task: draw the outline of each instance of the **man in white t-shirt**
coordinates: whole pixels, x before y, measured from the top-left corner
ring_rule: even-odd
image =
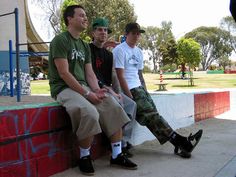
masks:
[[[113,49],[114,63],[119,81],[122,89],[124,93],[135,101],[137,105],[137,109],[136,120],[142,125],[147,127],[153,134],[158,140],[160,144],[164,144],[168,141],[174,145],[175,149],[175,154],[179,155],[184,158],[191,158],[191,153],[200,140],[202,134],[202,130],[200,130],[196,133],[194,135],[190,134],[189,137],[185,137],[175,132],[165,120],[158,112],[154,103],[150,95],[145,88],[141,84],[140,78],[143,78],[141,72],[143,68],[143,55],[141,49],[136,46],[141,35],[145,31],[141,29],[138,23],[130,23],[126,25],[125,31],[126,41],[120,44]]]

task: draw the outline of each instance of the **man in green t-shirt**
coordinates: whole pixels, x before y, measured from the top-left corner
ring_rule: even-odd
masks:
[[[94,135],[103,131],[111,141],[112,151],[112,155],[110,160],[110,164],[128,169],[137,169],[137,165],[128,159],[121,151],[122,127],[130,121],[128,117],[118,102],[113,97],[106,93],[106,89],[101,89],[99,88],[97,79],[93,71],[91,63],[91,57],[89,45],[81,40],[80,37],[81,32],[87,28],[88,22],[86,14],[83,7],[79,5],[67,6],[63,14],[64,21],[67,27],[67,31],[60,34],[53,39],[50,46],[49,63],[49,81],[52,97],[58,101],[61,105],[65,107],[70,117],[72,123],[72,127],[77,136],[79,144],[80,152],[79,168],[82,173],[86,175],[94,175],[94,170],[90,156],[90,149]]]

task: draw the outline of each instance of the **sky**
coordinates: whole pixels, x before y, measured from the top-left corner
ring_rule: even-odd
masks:
[[[162,21],[172,21],[172,30],[176,38],[178,38],[182,36],[186,33],[198,27],[203,26],[219,26],[221,19],[226,16],[230,16],[229,5],[229,0],[129,0],[134,6],[135,12],[138,17],[137,22],[142,26],[155,26],[160,27]]]
[[[138,18],[137,21],[140,25],[145,27],[149,26],[153,26],[160,27],[162,21],[172,21],[172,30],[176,38],[182,37],[186,33],[198,27],[203,26],[219,26],[220,21],[223,17],[231,15],[229,11],[229,0],[129,0],[132,5],[133,3],[135,12]],[[52,34],[46,30],[50,25],[45,22],[43,15],[44,12],[36,7],[32,6],[31,1],[33,0],[28,0],[30,10],[31,18],[35,27],[35,28],[44,41],[50,41]]]

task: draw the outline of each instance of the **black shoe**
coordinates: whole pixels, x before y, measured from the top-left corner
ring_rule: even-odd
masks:
[[[179,151],[179,147],[176,146],[174,150],[174,152],[177,156],[178,155],[183,158],[190,158],[191,157],[191,153],[190,153],[180,150],[180,153]]]
[[[133,155],[129,150],[127,147],[123,147],[122,149],[122,153],[127,157],[129,158],[133,157]]]
[[[187,136],[187,141],[184,143],[178,146],[175,146],[175,150],[174,151],[176,155],[179,155],[184,158],[189,158],[191,157],[191,153],[196,146],[199,142],[202,136],[203,130],[199,130],[198,132],[193,135],[191,133],[188,138]],[[178,152],[179,150],[180,148],[180,152]]]
[[[133,146],[133,145],[127,141],[126,143],[126,147],[128,150],[134,147]]]
[[[79,161],[79,168],[82,174],[90,176],[94,175],[94,169],[92,163],[91,157],[88,155],[89,156],[82,157]]]
[[[118,157],[114,159],[111,157],[110,161],[110,165],[112,166],[116,166],[121,167],[126,169],[135,170],[137,169],[137,165],[130,160],[122,153],[121,153],[117,156]]]

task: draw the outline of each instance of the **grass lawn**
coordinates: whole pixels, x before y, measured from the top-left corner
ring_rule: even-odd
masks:
[[[194,79],[194,86],[189,86],[190,84],[188,79],[181,79],[175,75],[163,75],[164,83],[167,83],[167,87],[166,85],[167,90],[180,89],[187,89],[214,88],[236,88],[236,74],[212,74],[194,73],[193,77]],[[31,93],[34,94],[49,94],[50,92],[49,86],[48,84],[48,80],[38,80],[36,81],[31,81]],[[155,74],[145,73],[144,76],[148,90],[156,90],[159,88],[156,84],[160,83],[160,76],[159,74]]]
[[[167,90],[180,89],[187,89],[214,88],[236,88],[236,74],[211,74],[195,73],[193,74],[194,82],[194,86],[190,86],[190,84],[189,79],[182,79],[178,76],[174,75],[163,75],[163,83],[167,83],[167,87],[166,85]],[[144,76],[148,90],[157,90],[158,85],[154,85],[160,83],[160,75],[158,74],[145,74]]]
[[[49,81],[47,80],[34,80],[30,82],[31,86],[31,94],[50,94]]]

